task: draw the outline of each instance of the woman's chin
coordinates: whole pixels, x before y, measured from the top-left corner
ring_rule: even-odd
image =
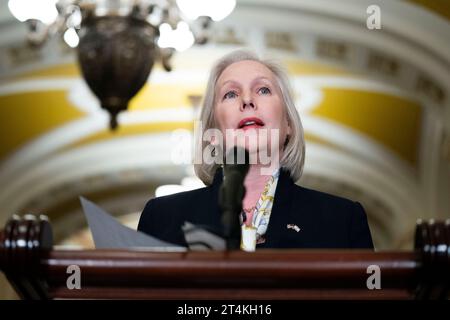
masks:
[[[264,148],[253,147],[249,147],[251,148],[247,148],[250,158],[250,163],[253,164],[260,164],[267,165],[271,163],[272,161],[271,153],[269,152],[267,148],[263,147]]]

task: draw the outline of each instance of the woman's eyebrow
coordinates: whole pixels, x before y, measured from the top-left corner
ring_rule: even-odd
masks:
[[[233,80],[226,80],[228,81],[224,81],[220,86],[220,88],[223,88],[226,84],[230,83],[235,85],[239,85],[239,83],[237,81]]]
[[[263,76],[259,76],[255,78],[251,81],[252,86],[253,85],[259,81],[263,80],[267,81],[272,84],[272,82],[270,78]],[[230,84],[238,86],[240,86],[240,84],[238,81],[232,80],[227,80],[225,81],[219,85],[219,89],[222,89],[225,85],[230,83]]]
[[[262,76],[258,76],[260,77],[255,77],[257,78],[253,79],[252,84],[253,84],[261,80],[264,80],[270,82],[268,83],[272,83],[271,79],[267,78],[269,77]]]

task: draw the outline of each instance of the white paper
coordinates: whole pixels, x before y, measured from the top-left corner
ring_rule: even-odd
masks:
[[[123,225],[117,221],[109,214],[92,202],[83,197],[80,197],[82,207],[90,228],[96,249],[125,248],[136,248],[141,249],[145,248],[150,249],[153,251],[186,251],[186,248],[163,241],[151,236]]]

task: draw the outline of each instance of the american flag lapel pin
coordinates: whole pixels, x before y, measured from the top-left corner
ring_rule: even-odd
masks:
[[[287,224],[287,229],[292,229],[296,231],[297,232],[299,232],[301,230],[300,227],[296,226],[298,225],[292,224]]]

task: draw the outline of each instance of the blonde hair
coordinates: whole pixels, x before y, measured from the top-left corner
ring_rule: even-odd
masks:
[[[226,55],[216,62],[210,73],[203,102],[200,118],[200,123],[202,123],[202,131],[200,136],[196,137],[196,147],[204,151],[210,141],[203,141],[203,135],[206,130],[216,128],[214,113],[214,107],[216,99],[215,93],[215,89],[218,79],[224,70],[233,63],[249,60],[258,62],[267,67],[274,74],[282,94],[283,101],[286,109],[288,121],[291,127],[291,133],[287,142],[284,148],[282,157],[279,165],[289,171],[292,179],[296,181],[300,178],[303,170],[305,153],[304,133],[302,124],[294,103],[288,78],[284,70],[277,64],[271,61],[261,59],[252,52],[241,50],[236,50]],[[212,184],[215,172],[219,165],[215,163],[209,164],[205,163],[202,159],[197,159],[194,163],[194,169],[197,177],[207,185]],[[203,152],[196,152],[196,155],[201,155]]]

